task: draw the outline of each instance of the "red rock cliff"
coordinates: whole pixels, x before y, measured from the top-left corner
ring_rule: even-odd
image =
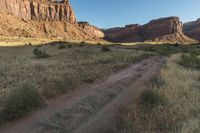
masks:
[[[136,42],[151,41],[155,42],[172,43],[187,43],[194,42],[196,41],[184,35],[183,30],[183,25],[181,21],[180,21],[178,17],[168,17],[166,18],[162,18],[150,21],[150,22],[146,24],[141,26],[137,25],[130,25],[120,28],[112,29],[108,29],[104,31],[105,35],[105,39],[109,41],[120,42]]]
[[[140,31],[143,35],[146,41],[147,40],[153,40],[155,38],[161,37],[166,35],[178,33],[182,33],[183,28],[183,24],[182,23],[179,19],[178,17],[169,17],[167,18],[162,18],[150,21],[148,24],[142,26],[140,30]]]
[[[68,0],[64,0],[61,2],[54,2],[50,0],[8,0],[1,0],[0,6],[1,10],[3,10],[12,14],[15,16],[16,16],[25,20],[36,20],[55,21],[66,21],[70,23],[76,23],[76,18],[73,10]]]
[[[189,36],[195,39],[200,41],[200,18],[195,21],[189,22],[184,24],[184,33]]]
[[[91,25],[87,22],[78,22],[79,27],[80,27],[87,32],[87,33],[92,35],[98,38],[103,38],[104,37],[104,33],[98,28],[92,25]]]

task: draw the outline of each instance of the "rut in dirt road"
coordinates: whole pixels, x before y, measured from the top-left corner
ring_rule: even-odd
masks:
[[[0,133],[40,133],[66,132],[74,133],[72,132],[83,133],[93,133],[100,129],[104,128],[108,128],[107,126],[111,124],[115,124],[114,118],[117,112],[115,111],[120,107],[128,105],[130,100],[134,95],[134,93],[142,87],[151,78],[157,74],[161,67],[164,62],[164,58],[162,57],[155,56],[143,60],[139,62],[132,65],[126,69],[118,73],[112,75],[100,81],[98,81],[88,87],[83,87],[78,89],[71,93],[52,100],[48,101],[47,106],[34,112],[29,114],[18,120],[14,121],[2,126],[0,129]]]

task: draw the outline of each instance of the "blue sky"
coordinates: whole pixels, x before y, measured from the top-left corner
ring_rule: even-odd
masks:
[[[200,17],[200,0],[70,0],[70,2],[74,10],[77,17],[78,21],[87,21],[94,25],[99,27],[102,28],[107,28],[112,27],[123,26],[127,24],[131,24],[135,23],[144,24],[148,22],[152,19],[161,18],[159,17],[175,16],[179,16],[181,20],[181,21],[186,22],[190,21],[195,20]]]

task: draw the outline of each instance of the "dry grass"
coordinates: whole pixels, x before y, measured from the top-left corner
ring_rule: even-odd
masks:
[[[162,68],[160,78],[151,82],[141,94],[126,111],[123,111],[121,118],[121,132],[127,133],[131,133],[135,132],[140,133],[145,133],[149,132],[156,133],[160,132],[165,133],[191,133],[200,132],[200,75],[200,71],[187,68],[185,68],[177,64],[177,62],[180,58],[180,55],[173,55],[168,61],[165,68]],[[149,90],[152,93],[146,94]],[[144,99],[144,93],[146,96]],[[157,102],[154,102],[156,98]],[[162,99],[160,103],[159,99]]]
[[[6,98],[9,94],[13,90],[24,84],[30,84],[39,91],[39,95],[44,99],[51,98],[64,93],[71,91],[79,86],[83,84],[93,83],[94,81],[107,75],[120,70],[124,68],[130,64],[136,61],[149,55],[148,53],[139,51],[131,50],[118,49],[113,47],[110,52],[101,52],[101,46],[92,46],[86,45],[82,47],[76,45],[69,48],[67,47],[61,50],[58,49],[59,45],[44,45],[38,48],[41,50],[45,50],[50,56],[50,58],[42,59],[36,59],[32,53],[34,46],[12,47],[1,47],[0,50],[0,104],[0,112],[5,108],[3,103],[4,103]],[[68,44],[62,44],[67,46]]]
[[[31,38],[17,37],[18,36],[14,37],[0,36],[0,46],[8,47],[9,46],[21,46],[28,45],[30,43],[33,45],[45,44],[46,43],[56,41],[58,40],[45,39]]]

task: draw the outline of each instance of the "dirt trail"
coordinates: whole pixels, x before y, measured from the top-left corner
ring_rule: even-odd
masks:
[[[0,127],[0,133],[34,133],[38,132],[43,133],[48,133],[53,132],[51,128],[47,128],[40,123],[46,120],[50,120],[55,114],[62,113],[66,108],[70,110],[64,116],[71,116],[75,116],[83,114],[83,110],[79,110],[80,104],[86,104],[85,99],[89,97],[94,97],[98,99],[96,103],[98,106],[91,114],[83,115],[85,117],[73,117],[68,120],[65,120],[66,126],[64,124],[64,131],[68,132],[87,133],[93,133],[102,128],[106,129],[109,124],[115,124],[114,116],[118,113],[116,110],[124,106],[128,105],[130,100],[134,95],[134,93],[140,88],[151,78],[157,74],[161,67],[164,62],[164,58],[160,57],[154,56],[132,65],[126,69],[118,73],[114,74],[91,85],[80,88],[67,95],[64,95],[56,99],[49,100],[46,106],[34,112],[29,114],[18,120],[16,120]],[[80,119],[83,120],[85,121],[81,123]],[[87,128],[92,127],[94,128]]]

